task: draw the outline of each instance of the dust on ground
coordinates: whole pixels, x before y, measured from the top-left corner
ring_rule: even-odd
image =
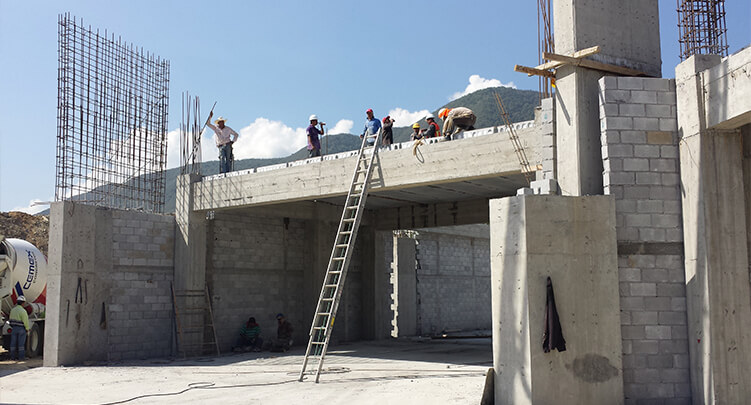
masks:
[[[40,215],[31,215],[21,212],[12,211],[10,212],[0,212],[0,234],[7,238],[14,238],[23,239],[35,245],[46,257],[48,253],[49,217]]]

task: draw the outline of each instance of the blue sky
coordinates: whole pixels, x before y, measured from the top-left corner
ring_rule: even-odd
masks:
[[[283,156],[305,145],[304,129],[309,115],[314,113],[338,132],[360,132],[366,108],[373,108],[379,118],[389,113],[397,118],[397,126],[408,125],[461,93],[492,84],[537,90],[537,80],[513,71],[514,64],[537,65],[536,1],[396,1],[362,2],[333,0],[324,2],[301,1],[103,1],[0,1],[0,120],[6,124],[0,127],[0,211],[27,209],[31,201],[54,199],[57,110],[57,14],[68,12],[93,28],[104,29],[171,62],[168,167],[176,167],[182,91],[201,97],[204,113],[217,101],[216,114],[228,118],[227,124],[242,134],[236,146],[236,158]],[[659,0],[661,16],[661,39],[664,77],[673,77],[678,53],[675,0]],[[732,53],[751,43],[751,2],[745,0],[726,2],[730,49]],[[216,159],[215,152],[207,138],[203,160]]]

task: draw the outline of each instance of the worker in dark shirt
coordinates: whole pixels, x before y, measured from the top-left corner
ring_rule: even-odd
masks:
[[[271,352],[286,352],[290,347],[293,342],[292,338],[293,330],[294,330],[291,324],[287,321],[285,316],[280,312],[276,317],[278,322],[277,337],[272,342]]]

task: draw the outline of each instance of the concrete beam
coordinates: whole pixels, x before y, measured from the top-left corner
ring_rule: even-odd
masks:
[[[745,124],[751,123],[751,47],[748,47],[734,54],[729,56],[716,65],[702,72],[702,82],[704,93],[706,109],[707,128],[726,129],[737,128]]]
[[[519,163],[506,132],[499,132],[488,135],[421,146],[414,156],[411,149],[390,150],[379,153],[372,179],[371,192],[376,194],[380,191],[398,190],[407,188],[516,174],[520,173]],[[356,156],[347,158],[321,161],[275,170],[201,181],[193,187],[193,210],[206,210],[255,206],[346,195],[352,178]],[[541,164],[539,149],[541,133],[547,127],[543,126],[517,130],[531,165]]]
[[[407,206],[403,207],[382,209],[373,212],[376,230],[390,230],[423,228],[488,223],[488,199],[482,199],[468,200],[456,202]]]

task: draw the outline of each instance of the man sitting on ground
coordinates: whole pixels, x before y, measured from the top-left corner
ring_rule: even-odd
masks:
[[[251,350],[255,352],[261,351],[263,340],[260,336],[261,330],[254,317],[250,317],[245,325],[241,329],[237,347],[234,348],[234,351],[247,351]]]
[[[278,322],[277,337],[272,342],[271,352],[286,352],[290,347],[293,342],[292,337],[293,329],[292,325],[288,322],[283,314],[279,313],[276,318]]]

